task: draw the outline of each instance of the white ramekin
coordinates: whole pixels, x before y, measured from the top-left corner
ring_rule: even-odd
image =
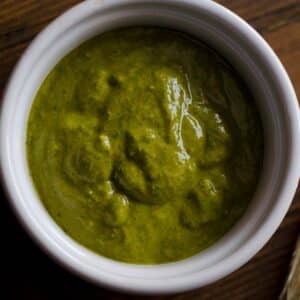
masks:
[[[1,166],[4,183],[11,203],[17,215],[29,233],[39,245],[57,261],[73,272],[97,284],[129,292],[153,294],[179,292],[206,285],[226,275],[240,267],[261,249],[278,227],[289,207],[298,183],[300,168],[299,138],[300,134],[299,108],[293,88],[286,72],[275,54],[263,39],[247,23],[225,8],[211,1],[205,0],[148,0],[144,1],[132,0],[88,0],[76,6],[58,18],[39,34],[27,50],[15,69],[7,87],[2,104],[0,136],[1,144]],[[265,143],[264,165],[258,188],[247,212],[234,228],[217,243],[205,251],[185,260],[174,263],[152,266],[125,264],[102,257],[81,246],[66,235],[51,218],[39,200],[29,176],[25,147],[26,125],[30,107],[38,88],[47,74],[60,59],[72,49],[93,36],[112,29],[131,25],[151,25],[167,27],[187,32],[205,41],[224,55],[237,69],[248,84],[256,100],[263,120]]]

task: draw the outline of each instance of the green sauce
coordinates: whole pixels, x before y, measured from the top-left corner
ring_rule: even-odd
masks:
[[[180,260],[195,254],[211,245],[226,233],[243,214],[254,192],[259,175],[263,150],[263,143],[261,123],[253,99],[230,65],[220,56],[208,47],[186,35],[163,29],[145,27],[126,29],[103,34],[85,43],[66,56],[50,73],[39,90],[30,113],[27,135],[28,162],[32,178],[41,200],[55,221],[75,240],[96,252],[114,259],[132,263],[154,264]]]

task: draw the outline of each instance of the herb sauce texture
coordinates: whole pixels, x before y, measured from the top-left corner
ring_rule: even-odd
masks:
[[[57,224],[76,241],[97,253],[113,259],[131,263],[156,264],[180,260],[193,255],[208,247],[218,240],[235,224],[245,211],[254,193],[260,172],[263,154],[263,136],[261,122],[253,99],[232,67],[212,49],[187,35],[170,30],[148,27],[136,27],[105,33],[84,43],[69,54],[57,64],[42,84],[32,105],[27,128],[27,158],[33,182],[42,202]]]

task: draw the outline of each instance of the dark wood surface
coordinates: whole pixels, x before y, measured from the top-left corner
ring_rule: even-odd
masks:
[[[154,297],[143,297],[118,294],[89,284],[63,270],[52,261],[30,240],[17,222],[8,205],[4,194],[0,203],[1,253],[1,299],[82,299],[86,300],[101,299],[141,299],[212,300],[239,300],[243,299],[268,300],[277,299],[284,282],[295,242],[300,230],[300,192],[299,187],[293,204],[277,232],[264,248],[246,265],[226,278],[204,288],[187,293],[178,295]],[[300,0],[221,0],[220,3],[226,6],[247,20],[270,44],[278,55],[285,66],[292,80],[299,97],[300,94]],[[48,23],[58,15],[74,4],[81,1],[75,0],[0,0],[0,96],[11,71],[21,54],[35,36]],[[9,296],[2,297],[7,292]]]

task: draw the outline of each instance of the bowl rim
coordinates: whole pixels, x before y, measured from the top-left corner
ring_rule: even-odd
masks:
[[[194,278],[189,283],[175,284],[166,280],[165,287],[158,287],[149,281],[138,285],[133,281],[123,281],[117,278],[114,280],[110,278],[96,278],[90,274],[88,269],[72,260],[68,260],[65,254],[57,248],[50,247],[48,237],[39,236],[38,232],[33,229],[34,225],[18,207],[18,199],[15,192],[15,182],[12,181],[9,170],[9,162],[7,159],[6,139],[5,138],[8,126],[5,116],[6,107],[10,105],[10,95],[22,72],[26,72],[22,68],[24,61],[28,60],[31,54],[32,49],[37,46],[50,34],[56,34],[55,31],[66,26],[65,20],[73,21],[82,19],[90,15],[95,7],[90,5],[91,3],[99,5],[97,10],[109,7],[125,5],[132,3],[156,3],[159,5],[159,0],[148,0],[144,1],[134,0],[129,0],[125,3],[121,0],[111,0],[108,2],[100,0],[90,0],[76,5],[50,23],[34,40],[30,45],[15,68],[5,90],[1,110],[0,138],[1,144],[1,151],[0,155],[1,165],[2,181],[9,200],[18,218],[32,238],[40,245],[43,250],[68,269],[84,278],[101,285],[112,288],[134,293],[160,294],[165,293],[184,291],[198,287],[199,278]],[[276,230],[286,213],[292,200],[299,179],[300,161],[296,154],[300,152],[300,127],[299,110],[295,109],[297,106],[297,99],[291,83],[286,72],[275,54],[261,36],[244,21],[229,10],[214,2],[208,0],[204,0],[200,3],[196,0],[165,0],[164,3],[187,5],[210,10],[247,35],[247,37],[257,44],[263,56],[267,58],[275,71],[274,74],[282,84],[283,91],[290,101],[286,104],[293,113],[294,118],[293,120],[290,134],[292,143],[291,150],[291,159],[294,163],[289,166],[288,175],[286,176],[285,185],[279,199],[275,204],[272,212],[264,222],[264,224],[246,244],[235,253],[209,277],[205,281],[202,285],[210,283],[232,272],[244,264],[262,248]]]

